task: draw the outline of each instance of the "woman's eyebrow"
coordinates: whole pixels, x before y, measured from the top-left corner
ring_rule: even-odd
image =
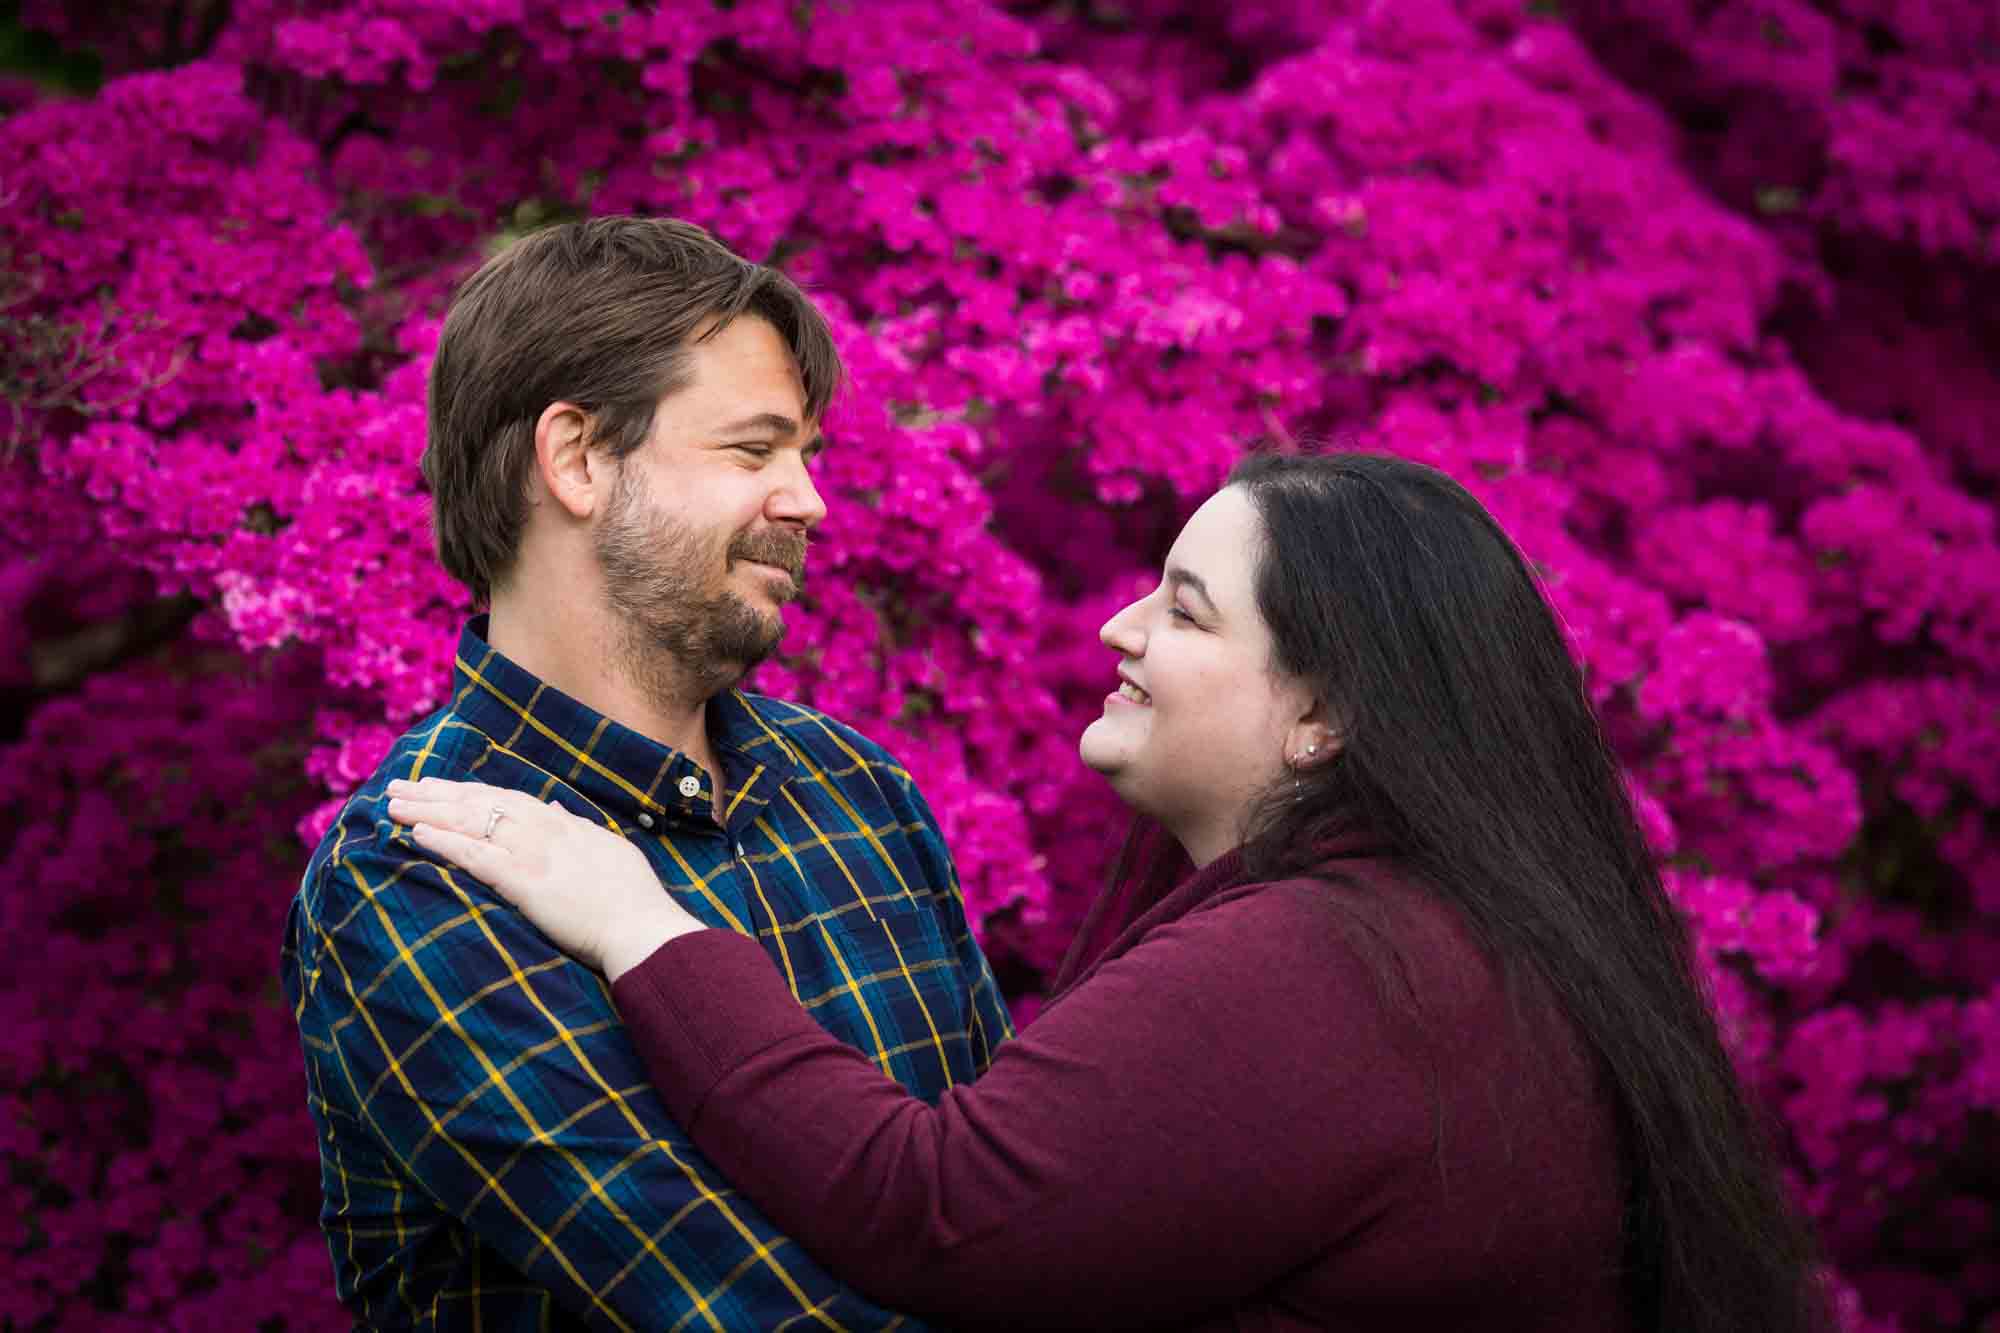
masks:
[[[1170,587],[1185,587],[1199,597],[1211,613],[1220,613],[1203,580],[1196,574],[1181,567],[1169,565],[1165,571],[1165,579]]]

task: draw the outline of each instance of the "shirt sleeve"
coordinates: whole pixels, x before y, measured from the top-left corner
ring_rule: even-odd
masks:
[[[1308,920],[1296,896],[1267,891],[1204,910],[1160,930],[1074,988],[999,1053],[979,1083],[947,1091],[934,1109],[909,1096],[803,1016],[755,945],[715,930],[680,937],[620,979],[614,993],[660,1091],[710,1156],[825,1264],[875,1297],[961,1327],[1138,1325],[1218,1314],[1334,1245],[1385,1207],[1403,1174],[1429,1153],[1425,1070],[1386,1036],[1373,978],[1324,920]]]
[[[332,1036],[322,1057],[327,1080],[408,1176],[566,1309],[598,1328],[914,1328],[831,1278],[725,1182],[675,1123],[651,1088],[600,978],[570,961],[484,886],[398,839],[379,836],[344,849],[321,867],[300,949],[314,1029]]]

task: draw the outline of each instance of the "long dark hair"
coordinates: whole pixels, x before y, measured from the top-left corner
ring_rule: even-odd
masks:
[[[1638,1328],[1682,1333],[1818,1333],[1824,1309],[1806,1232],[1784,1199],[1762,1122],[1740,1086],[1697,978],[1685,928],[1664,891],[1574,660],[1526,562],[1480,502],[1442,472],[1393,457],[1337,455],[1248,457],[1229,476],[1255,503],[1265,532],[1254,586],[1274,641],[1275,669],[1310,682],[1338,732],[1339,754],[1295,786],[1289,776],[1253,813],[1244,848],[1246,869],[1260,879],[1312,871],[1315,849],[1338,835],[1366,831],[1462,916],[1512,986],[1525,981],[1558,1005],[1598,1062],[1615,1097],[1627,1174],[1624,1269],[1627,1299]]]

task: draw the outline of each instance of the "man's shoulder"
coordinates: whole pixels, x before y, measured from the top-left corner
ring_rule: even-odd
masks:
[[[871,780],[901,793],[912,787],[909,771],[887,748],[846,723],[817,708],[798,702],[739,690],[742,701],[759,722],[787,744],[808,765],[834,779]]]
[[[384,857],[413,860],[426,857],[408,838],[407,832],[388,818],[386,788],[389,781],[427,776],[469,779],[495,747],[490,739],[445,707],[416,724],[398,738],[368,778],[349,796],[319,841],[308,862],[301,889],[302,899],[310,899],[317,885],[327,877],[328,867],[378,861]],[[491,775],[480,773],[480,780],[492,780]]]

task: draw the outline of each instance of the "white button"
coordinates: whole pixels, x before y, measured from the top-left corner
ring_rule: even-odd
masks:
[[[641,812],[637,818],[639,824],[644,828],[651,829],[654,825],[654,819],[649,813]]]
[[[678,789],[681,795],[686,798],[692,798],[697,794],[700,788],[699,780],[693,776],[685,776],[678,782]]]

